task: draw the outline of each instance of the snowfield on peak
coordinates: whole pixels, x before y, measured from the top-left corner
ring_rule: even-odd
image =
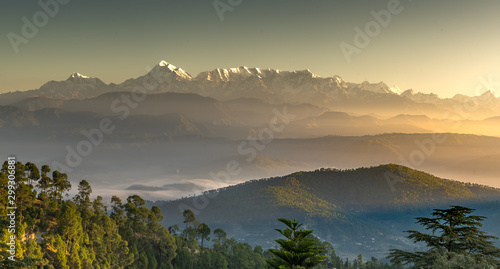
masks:
[[[86,76],[76,72],[75,72],[69,77],[72,78],[91,78],[87,76]]]

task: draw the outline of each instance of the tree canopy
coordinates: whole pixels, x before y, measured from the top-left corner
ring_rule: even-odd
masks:
[[[430,268],[434,269],[445,268],[499,268],[500,249],[494,246],[492,240],[498,238],[485,234],[480,228],[485,217],[481,216],[471,215],[474,209],[460,206],[452,206],[448,209],[435,209],[431,218],[423,217],[417,217],[417,223],[433,233],[425,233],[413,230],[407,231],[409,234],[408,238],[414,241],[414,243],[424,243],[427,247],[427,251],[405,251],[396,249],[392,249],[389,256],[392,262],[399,262],[410,266],[410,268]]]
[[[313,268],[327,258],[327,257],[320,254],[325,250],[315,242],[313,238],[309,237],[313,231],[311,230],[298,229],[303,225],[295,220],[291,221],[286,219],[280,218],[279,221],[286,225],[286,229],[282,230],[280,229],[276,229],[285,239],[279,239],[275,240],[279,245],[281,249],[271,249],[270,251],[275,257],[272,259],[268,259],[267,262],[272,268],[281,269],[302,269]]]

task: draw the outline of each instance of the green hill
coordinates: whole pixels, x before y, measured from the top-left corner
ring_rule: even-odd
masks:
[[[290,213],[311,216],[340,217],[336,214],[352,210],[395,209],[413,208],[420,206],[434,206],[456,202],[473,201],[489,198],[500,198],[500,189],[476,184],[465,183],[437,177],[430,174],[399,165],[389,164],[374,167],[345,170],[331,169],[323,169],[307,172],[298,172],[285,176],[249,181],[236,185],[206,192],[202,195],[168,202],[161,206],[169,212],[183,208],[188,207],[205,219],[213,221],[219,220],[222,213],[224,221],[243,221],[257,219],[266,219],[276,214],[286,214]]]
[[[389,164],[374,167],[345,170],[331,169],[323,169],[307,172],[297,172],[286,176],[250,181],[229,187],[208,191],[201,195],[163,203],[155,202],[167,216],[164,223],[166,226],[182,222],[179,212],[188,209],[193,210],[198,218],[214,227],[222,227],[231,235],[251,243],[271,246],[272,242],[267,239],[272,235],[262,231],[271,231],[278,217],[304,220],[319,233],[317,234],[340,244],[339,251],[347,254],[361,252],[381,257],[385,248],[409,246],[409,242],[404,241],[402,232],[413,225],[415,215],[420,215],[432,208],[454,204],[465,204],[480,203],[491,200],[500,200],[500,190],[486,186],[459,182],[434,176],[430,174],[399,165]]]

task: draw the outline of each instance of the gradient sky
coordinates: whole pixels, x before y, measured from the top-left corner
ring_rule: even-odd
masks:
[[[359,55],[353,54],[351,63],[347,62],[339,46],[342,41],[353,45],[354,27],[364,28],[365,24],[374,20],[369,11],[387,9],[388,0],[303,1],[291,0],[244,0],[230,12],[224,13],[224,21],[220,20],[211,1],[175,0],[73,0],[61,6],[59,11],[28,43],[19,45],[19,53],[15,53],[7,36],[9,31],[21,35],[22,16],[32,21],[33,14],[42,10],[37,1],[6,0],[0,12],[0,92],[35,89],[50,80],[64,80],[73,72],[99,77],[106,82],[120,83],[126,79],[142,75],[162,59],[181,67],[194,76],[203,71],[221,67],[245,66],[289,70],[309,69],[320,76],[339,75],[349,82],[383,81],[390,85],[396,84],[403,90],[410,88],[423,92],[434,92],[445,98],[458,93],[474,95],[481,76],[500,81],[500,15],[500,0],[476,1],[453,0],[439,1],[423,0],[419,1],[401,0],[402,12],[392,16],[390,24],[381,31]]]

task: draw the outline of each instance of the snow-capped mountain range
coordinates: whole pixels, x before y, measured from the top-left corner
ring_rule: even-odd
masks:
[[[500,100],[493,94],[487,92],[481,96],[473,97],[458,95],[452,98],[442,99],[434,94],[415,93],[411,90],[403,91],[396,86],[390,87],[383,82],[375,83],[364,82],[360,83],[345,82],[340,76],[324,77],[317,76],[309,70],[285,71],[274,69],[251,68],[243,66],[225,69],[221,68],[202,72],[194,77],[184,70],[165,61],[161,61],[145,75],[127,80],[119,84],[107,84],[98,78],[90,77],[74,72],[66,81],[50,81],[35,90],[0,94],[0,104],[10,104],[26,98],[36,96],[57,99],[81,99],[93,97],[109,92],[130,91],[137,89],[145,89],[149,93],[175,92],[180,93],[193,93],[221,100],[227,100],[239,98],[257,98],[272,103],[308,103],[336,110],[358,113],[379,113],[383,110],[392,112],[415,114],[442,113],[443,108],[451,108],[460,103],[472,101],[479,104],[478,112],[488,116],[500,114]]]
[[[151,79],[159,84],[148,90],[153,93],[167,92],[194,93],[220,100],[228,100],[240,98],[257,98],[272,103],[309,103],[323,107],[331,107],[340,104],[344,105],[346,101],[351,102],[361,101],[369,104],[368,108],[383,99],[389,99],[388,103],[398,103],[398,97],[401,92],[396,86],[391,88],[382,82],[374,84],[367,82],[359,84],[345,82],[340,76],[320,77],[309,70],[287,71],[276,69],[265,69],[242,66],[228,69],[219,68],[209,71],[205,71],[193,76],[182,69],[166,62],[162,61],[147,74],[135,79],[131,79],[115,86],[126,91],[131,91],[135,88],[143,86],[145,80]],[[387,108],[387,103],[382,106]],[[396,109],[401,108],[397,105]]]

